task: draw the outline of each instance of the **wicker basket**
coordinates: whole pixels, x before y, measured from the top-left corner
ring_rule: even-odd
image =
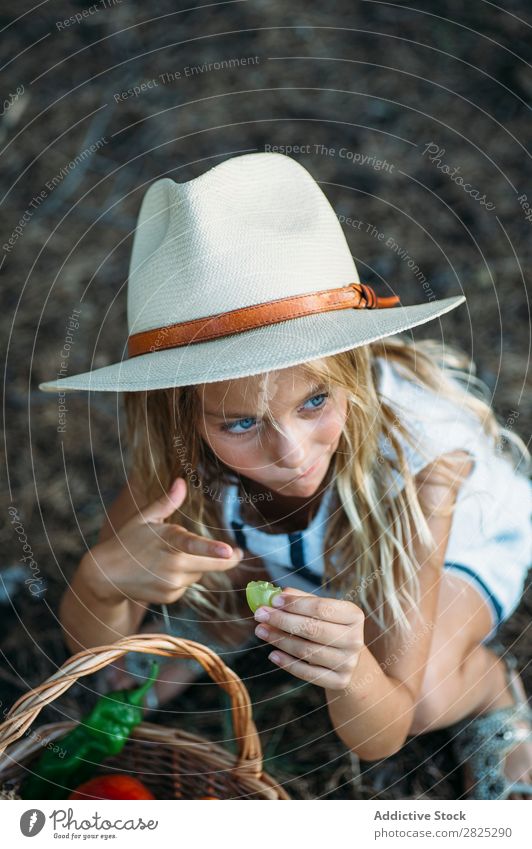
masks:
[[[63,735],[78,723],[72,721],[49,723],[21,740],[22,736],[43,708],[65,692],[77,680],[115,662],[130,651],[169,657],[192,658],[198,661],[214,682],[224,689],[230,697],[232,721],[237,748],[236,756],[215,743],[185,731],[144,722],[135,728],[120,754],[109,758],[102,763],[102,772],[134,774],[149,787],[157,799],[192,799],[204,796],[214,796],[221,799],[290,799],[285,790],[263,771],[261,744],[253,720],[248,690],[236,673],[224,664],[220,657],[208,647],[198,642],[162,634],[136,634],[110,645],[94,648],[76,654],[43,683],[17,700],[0,725],[0,783],[3,798],[18,794],[24,775],[44,747]]]

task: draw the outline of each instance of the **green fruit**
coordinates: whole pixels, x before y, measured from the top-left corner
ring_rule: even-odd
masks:
[[[276,587],[273,583],[262,580],[249,582],[246,587],[246,597],[248,605],[253,613],[262,605],[267,606],[271,606],[272,598],[282,592],[282,587]]]

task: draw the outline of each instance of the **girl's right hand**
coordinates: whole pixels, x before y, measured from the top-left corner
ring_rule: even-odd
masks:
[[[165,519],[181,506],[186,496],[187,484],[183,478],[177,478],[167,493],[146,507],[127,522],[109,539],[94,546],[82,559],[81,566],[92,590],[99,600],[114,603],[128,599],[149,604],[172,603],[182,596],[187,587],[200,580],[205,572],[228,570],[235,567],[244,555],[240,549],[232,549],[230,545],[200,536],[177,524],[164,523]]]

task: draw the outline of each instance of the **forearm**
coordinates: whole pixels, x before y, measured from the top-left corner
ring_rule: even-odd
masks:
[[[326,690],[329,714],[335,730],[346,746],[364,760],[377,760],[389,756],[401,748],[412,724],[414,705],[411,693],[403,683],[385,674],[367,647],[364,645],[350,686],[344,690],[336,691]]]
[[[98,568],[89,551],[81,561],[70,585],[64,593],[60,603],[59,616],[65,642],[70,650],[74,653],[91,647],[113,643],[123,637],[137,632],[146,613],[146,606],[126,598],[121,599],[117,596],[110,597],[96,588],[96,583],[90,579],[91,570]]]

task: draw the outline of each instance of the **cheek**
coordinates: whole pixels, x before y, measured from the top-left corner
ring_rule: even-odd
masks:
[[[246,439],[240,440],[236,440],[224,435],[220,432],[212,431],[206,431],[204,438],[217,458],[231,468],[238,469],[244,468],[253,463],[254,451],[254,442],[250,440],[249,443]]]

